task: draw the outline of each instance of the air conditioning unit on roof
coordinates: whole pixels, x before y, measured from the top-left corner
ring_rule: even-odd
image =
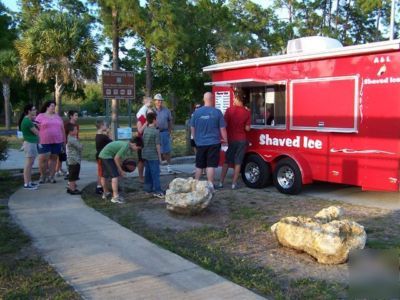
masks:
[[[287,54],[317,52],[330,49],[344,47],[338,40],[327,37],[317,36],[312,36],[310,37],[305,37],[292,40],[288,41],[287,48]]]

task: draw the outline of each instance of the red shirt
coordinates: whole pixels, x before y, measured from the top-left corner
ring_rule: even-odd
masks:
[[[226,124],[227,133],[228,137],[228,142],[241,141],[247,141],[245,127],[246,125],[250,126],[250,111],[244,107],[240,106],[230,106],[226,111],[224,117]]]

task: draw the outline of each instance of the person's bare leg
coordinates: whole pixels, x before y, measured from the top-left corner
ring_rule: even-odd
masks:
[[[55,169],[58,157],[58,155],[51,154],[49,160],[50,158],[49,163],[49,174],[50,178],[54,178],[55,173]]]
[[[202,170],[201,168],[197,168],[196,166],[195,175],[195,179],[198,180],[199,180],[201,176]]]
[[[109,193],[109,190],[107,186],[107,181],[105,177],[101,177],[100,179],[103,190],[103,191],[105,194]]]
[[[213,184],[215,172],[215,168],[209,167],[206,168],[207,177],[207,181],[211,184]]]
[[[71,191],[75,191],[76,189],[76,181],[70,181],[69,184],[69,188]]]
[[[55,168],[55,172],[57,172],[61,170],[61,167],[62,163],[60,159],[59,158],[58,156],[57,159]]]
[[[46,178],[48,166],[48,154],[40,154],[39,157],[39,169],[41,178],[44,179]]]
[[[23,175],[24,173],[24,184],[26,185],[30,183],[31,181],[31,174],[32,168],[34,161],[35,158],[33,157],[30,157],[26,158],[24,170]]]
[[[162,154],[163,161],[164,160],[166,160],[168,165],[170,165],[171,161],[171,157],[170,153],[166,153]]]
[[[139,177],[139,181],[142,183],[144,183],[144,163],[143,161],[139,161],[137,165]]]
[[[113,197],[115,198],[118,197],[119,193],[118,192],[118,177],[114,177],[116,178],[112,178],[111,182],[112,188]]]
[[[227,172],[229,167],[228,164],[224,163],[221,171],[220,181],[223,185]]]
[[[235,184],[236,186],[237,182],[241,169],[241,165],[235,165],[234,168],[234,173],[233,177],[232,184]]]

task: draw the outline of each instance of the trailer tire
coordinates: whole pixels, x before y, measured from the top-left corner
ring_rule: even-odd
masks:
[[[242,171],[241,173],[243,181],[248,187],[253,188],[263,188],[270,184],[271,180],[271,169],[269,164],[267,163],[260,157],[258,155],[252,154],[245,158],[242,167]]]
[[[273,179],[274,185],[281,193],[295,195],[300,193],[302,189],[302,177],[301,172],[296,162],[289,158],[284,158],[277,163],[273,173]]]

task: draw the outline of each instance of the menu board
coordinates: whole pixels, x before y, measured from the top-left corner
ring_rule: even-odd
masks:
[[[219,91],[215,93],[215,107],[220,110],[224,114],[226,110],[230,105],[230,91]]]

